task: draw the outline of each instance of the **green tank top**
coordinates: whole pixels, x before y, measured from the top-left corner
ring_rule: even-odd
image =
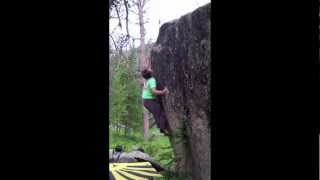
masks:
[[[152,77],[148,79],[145,83],[143,89],[142,98],[145,99],[155,99],[156,97],[157,96],[153,94],[152,91],[153,88],[156,88],[156,82],[155,78]]]

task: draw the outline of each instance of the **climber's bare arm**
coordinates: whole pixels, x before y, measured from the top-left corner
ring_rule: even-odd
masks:
[[[165,88],[162,90],[158,90],[155,88],[153,88],[152,91],[153,94],[156,95],[164,95],[168,93],[169,92],[167,88]]]

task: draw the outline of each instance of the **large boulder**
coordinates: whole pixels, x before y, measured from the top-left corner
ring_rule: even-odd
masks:
[[[128,153],[124,152],[118,152],[111,150],[109,150],[109,162],[122,163],[138,162],[137,161],[137,160]]]
[[[130,152],[117,152],[112,149],[110,149],[109,152],[109,162],[114,163],[122,163],[141,162],[150,162],[153,167],[158,171],[163,171],[164,169],[160,164],[151,157],[150,156],[149,154],[142,152],[138,150],[134,150]]]
[[[195,180],[210,180],[211,158],[211,142],[210,144],[211,131],[210,120],[211,122],[210,95],[210,84],[212,79],[210,66],[211,66],[211,36],[210,31],[211,21],[210,17],[211,11],[210,3],[188,14],[184,15],[180,19],[169,22],[161,26],[158,38],[151,51],[151,61],[155,76],[157,77],[157,81],[167,87],[170,91],[169,95],[163,98],[163,105],[171,128],[174,132],[170,138],[175,154],[176,162],[176,171],[183,175],[191,176]]]

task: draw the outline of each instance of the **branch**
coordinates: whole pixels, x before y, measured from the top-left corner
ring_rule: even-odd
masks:
[[[133,0],[133,4],[136,6],[139,6],[139,1],[141,0]]]
[[[137,7],[142,7],[143,3],[143,0],[138,0],[139,6]]]
[[[115,8],[116,10],[117,16],[119,20],[119,24],[117,24],[121,27],[119,28],[122,28],[120,14],[119,16],[119,11],[117,7]]]
[[[113,3],[114,0],[109,0],[109,10],[112,9],[111,7]]]
[[[128,9],[128,0],[124,0],[124,3],[126,11],[126,25],[127,37],[130,37],[129,29],[128,26],[129,28],[128,21],[129,21],[128,18],[129,14]]]
[[[142,0],[142,7],[143,7],[151,0]]]
[[[116,51],[118,51],[118,48],[116,44],[114,39],[110,33],[109,35],[111,38],[115,47]]]

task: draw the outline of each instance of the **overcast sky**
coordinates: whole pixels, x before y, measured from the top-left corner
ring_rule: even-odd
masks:
[[[178,18],[188,13],[193,11],[199,7],[211,2],[211,0],[150,0],[146,6],[146,10],[145,19],[149,19],[149,23],[145,24],[146,34],[146,43],[150,38],[152,42],[156,41],[158,35],[159,29],[161,25],[167,22]],[[130,35],[136,38],[140,37],[139,32],[139,26],[132,23],[130,23],[129,26]],[[116,20],[112,20],[108,23],[110,23],[110,32],[114,28],[117,22]],[[138,18],[131,13],[129,19],[134,22],[138,22]],[[135,42],[136,46],[138,46],[140,42]]]

